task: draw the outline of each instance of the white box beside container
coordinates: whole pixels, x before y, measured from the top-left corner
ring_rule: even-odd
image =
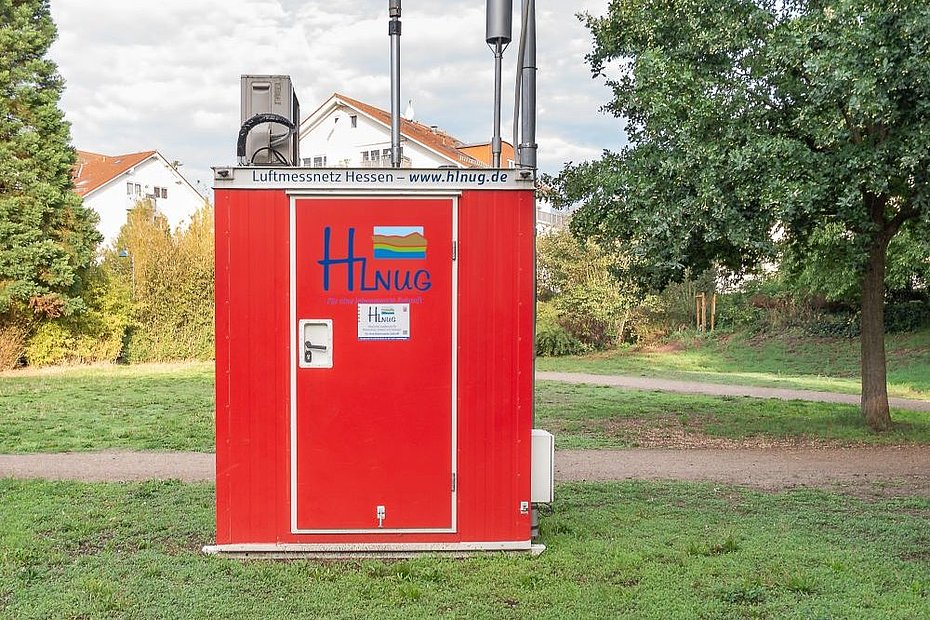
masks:
[[[538,429],[532,429],[532,450],[531,499],[532,503],[552,503],[554,495],[554,436],[549,432]]]

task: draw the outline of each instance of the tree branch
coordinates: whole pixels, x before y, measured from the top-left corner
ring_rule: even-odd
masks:
[[[920,213],[920,209],[914,204],[909,202],[898,211],[891,220],[888,221],[885,227],[887,234],[888,240],[896,234],[904,223],[909,220],[917,217]]]
[[[841,102],[838,102],[838,107],[844,119],[846,125],[851,134],[853,143],[858,145],[862,143],[863,140],[861,132],[852,122],[848,112]]]

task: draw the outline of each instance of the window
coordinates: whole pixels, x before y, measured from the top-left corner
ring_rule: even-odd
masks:
[[[133,194],[133,183],[128,181],[127,186],[127,195],[132,196]]]
[[[356,128],[357,126],[357,115],[350,115],[350,123],[352,128]]]
[[[136,183],[135,185],[134,183],[134,194],[138,196],[142,194],[142,189],[140,184]]]
[[[387,149],[383,149],[381,155],[382,159],[389,160],[390,160],[391,156],[391,149],[389,148]]]
[[[327,163],[327,158],[324,154],[324,156],[313,156],[313,167],[326,167]]]
[[[161,196],[163,199],[167,199],[168,197],[168,189],[166,188],[161,188]]]
[[[161,188],[159,187],[155,187],[154,190],[154,194],[156,198],[161,198]]]

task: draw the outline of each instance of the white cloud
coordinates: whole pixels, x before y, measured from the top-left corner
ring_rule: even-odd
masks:
[[[186,174],[196,180],[209,180],[209,166],[232,162],[239,119],[239,75],[249,73],[283,73],[292,75],[304,112],[309,113],[335,90],[387,109],[390,95],[387,3],[382,0],[346,0],[339,2],[292,0],[161,0],[155,2],[53,0],[52,11],[60,32],[51,53],[68,85],[61,104],[71,124],[76,147],[112,154],[157,148],[168,158],[184,161]],[[418,120],[438,125],[465,141],[484,141],[491,137],[492,55],[484,42],[484,1],[410,0],[404,4],[402,50],[403,78],[402,99],[413,99]],[[596,111],[610,96],[609,90],[592,79],[582,56],[591,48],[590,36],[574,14],[580,11],[605,12],[607,0],[580,0],[539,4],[539,160],[541,169],[554,173],[564,161],[595,158],[604,147],[615,148],[623,141],[619,122]],[[503,134],[510,139],[516,40],[505,54]],[[519,28],[515,10],[514,35]]]

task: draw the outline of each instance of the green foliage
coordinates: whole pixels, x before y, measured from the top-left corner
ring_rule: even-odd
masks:
[[[655,342],[661,337],[676,332],[685,332],[696,329],[696,296],[700,293],[705,294],[706,306],[706,318],[708,329],[711,321],[711,300],[716,288],[716,271],[711,269],[693,276],[690,270],[686,268],[681,281],[669,283],[661,293],[653,297],[647,309],[653,319],[642,323],[654,325],[654,331],[651,338],[640,332],[637,342]]]
[[[694,326],[695,295],[699,292],[712,293],[715,287],[715,272],[711,269],[693,278],[687,269],[682,281],[670,284],[658,295],[645,293],[630,275],[630,262],[619,247],[610,248],[599,246],[591,241],[580,241],[563,229],[540,236],[537,242],[537,296],[540,301],[537,310],[537,353],[544,356],[573,354],[586,350],[604,350],[620,344],[653,342],[673,332],[687,330]]]
[[[839,224],[833,222],[816,228],[803,245],[790,245],[785,250],[780,268],[792,289],[802,295],[820,295],[830,301],[853,305],[858,305],[860,296],[859,275],[856,270],[858,249],[850,244]],[[930,284],[930,227],[920,222],[912,221],[904,224],[899,233],[892,238],[888,248],[886,282],[889,298],[913,295],[915,291],[925,291]]]
[[[542,356],[558,356],[578,354],[585,350],[584,344],[574,337],[560,324],[558,312],[551,302],[538,302],[536,318],[536,354]]]
[[[625,120],[630,145],[619,153],[605,153],[601,160],[568,167],[549,182],[562,204],[582,203],[571,222],[574,231],[612,247],[619,243],[630,257],[631,272],[636,280],[656,288],[682,277],[686,267],[699,272],[713,265],[742,275],[777,257],[776,237],[794,253],[847,278],[832,292],[848,294],[850,281],[862,304],[863,415],[876,431],[890,426],[885,390],[882,311],[889,243],[906,226],[926,227],[930,219],[930,72],[930,6],[925,2],[875,2],[871,0],[671,0],[612,0],[606,16],[585,18],[594,36],[594,50],[587,56],[596,76],[618,67],[608,110]]]
[[[195,214],[187,228],[172,232],[167,222],[150,201],[143,201],[131,210],[114,246],[104,252],[103,267],[130,293],[132,322],[129,326],[125,357],[130,362],[196,359],[212,359],[214,352],[214,286],[213,219],[212,207],[207,204]]]
[[[930,326],[930,303],[924,300],[913,300],[905,302],[894,304],[887,307],[885,313],[885,321],[886,331],[891,333],[916,331],[924,327]]]
[[[38,322],[26,348],[26,361],[31,366],[40,366],[95,362],[114,362],[121,357],[127,330],[131,322],[129,291],[124,288],[101,266],[95,265],[88,270],[82,295],[85,310],[78,314]]]
[[[8,323],[0,326],[0,371],[14,368],[18,366],[25,354],[26,344],[28,337],[28,330],[25,326],[15,323]]]
[[[586,17],[595,41],[588,58],[597,76],[618,64],[624,68],[617,79],[608,80],[615,98],[606,108],[625,119],[631,145],[619,154],[607,153],[600,161],[568,167],[553,182],[563,202],[583,204],[571,221],[577,232],[631,250],[638,278],[656,285],[682,276],[687,266],[700,271],[714,263],[741,274],[777,252],[770,233],[779,226],[786,244],[803,249],[820,248],[821,258],[848,270],[842,285],[859,284],[870,248],[889,242],[903,225],[925,225],[930,215],[930,197],[927,192],[930,163],[930,81],[916,77],[930,75],[930,7],[924,3],[875,3],[862,0],[840,0],[827,6],[816,0],[777,3],[766,0],[676,0],[614,0],[603,18]]]
[[[813,295],[798,286],[798,281],[781,272],[772,277],[744,284],[742,291],[718,296],[718,327],[741,330],[757,335],[777,336],[783,333],[800,333],[821,337],[858,338],[860,334],[860,315],[855,304],[841,301],[830,301],[829,297]],[[903,292],[900,300],[890,300],[885,304],[884,317],[885,333],[913,332],[930,325],[930,302],[926,292]]]
[[[578,241],[566,230],[541,235],[537,241],[537,283],[539,299],[548,299],[557,316],[557,324],[573,338],[592,348],[601,349],[615,345],[628,330],[633,309],[640,299],[638,289],[626,281],[617,279],[623,260],[623,255],[608,248],[601,248],[590,242]],[[545,338],[556,337],[555,332],[544,324]],[[568,342],[565,338],[557,337],[562,341]]]
[[[69,127],[57,105],[64,86],[55,66],[45,55],[56,35],[47,0],[0,1],[0,318],[5,325],[16,323],[18,316],[32,314],[43,317],[67,316],[83,308],[80,293],[84,276],[100,237],[95,228],[96,215],[84,207],[80,198],[72,192],[71,170],[76,160],[70,142]]]

